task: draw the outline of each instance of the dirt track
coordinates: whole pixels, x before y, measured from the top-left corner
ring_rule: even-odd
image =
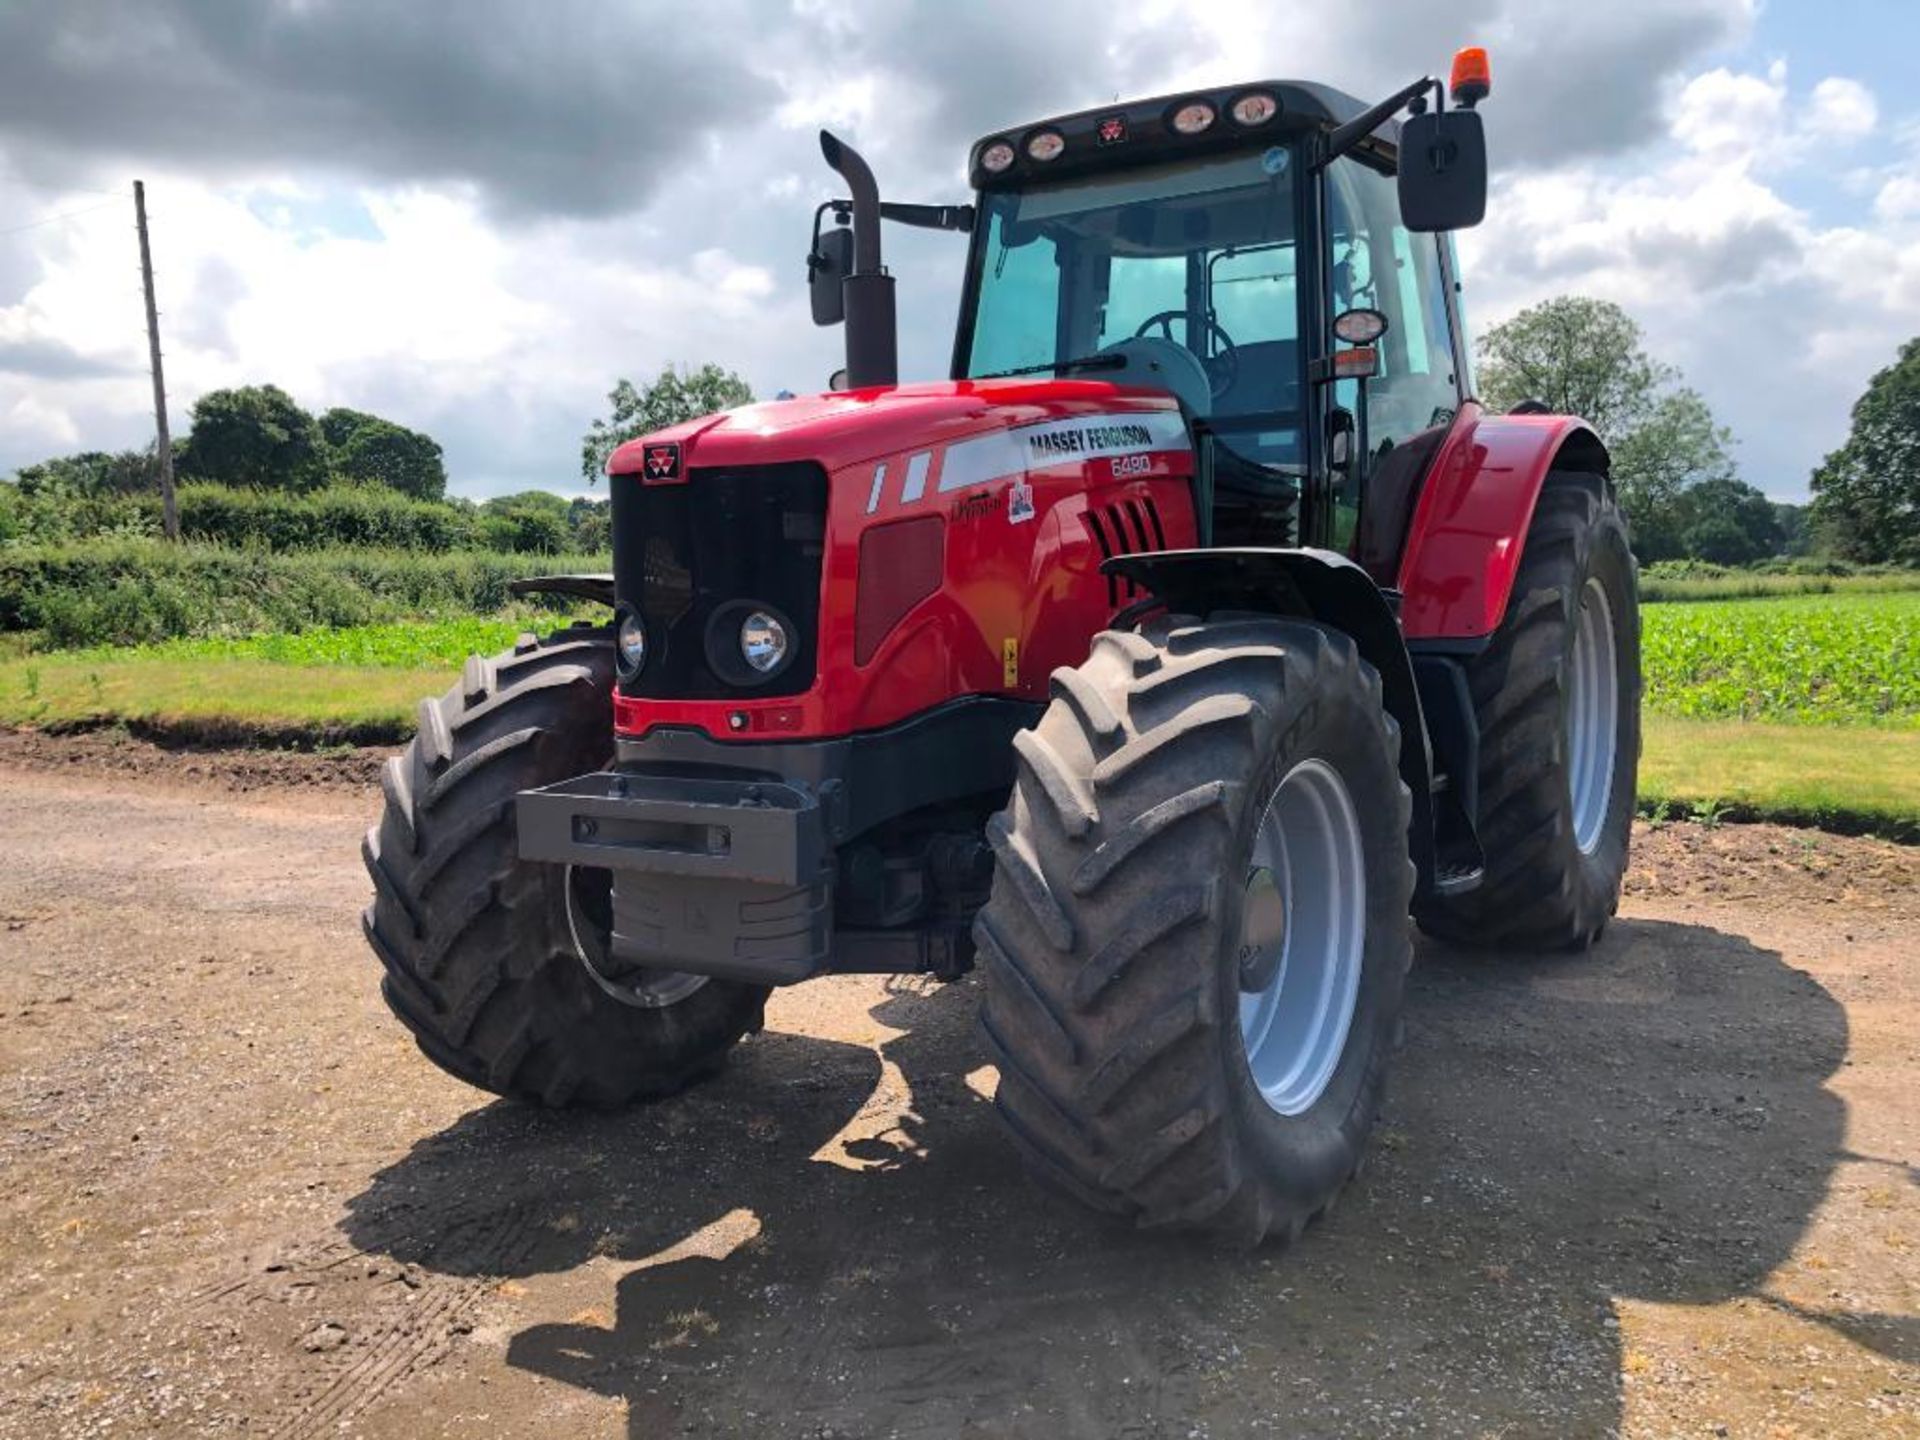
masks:
[[[359,937],[359,833],[375,802],[355,756],[276,766],[202,760],[11,738],[0,749],[0,1435],[699,1436],[1433,1434],[1920,1435],[1920,851],[1758,827],[1643,832],[1623,919],[1590,955],[1521,965],[1424,946],[1376,1162],[1334,1216],[1290,1251],[1234,1255],[1114,1230],[1025,1183],[983,1105],[968,991],[845,979],[784,993],[723,1078],[676,1102],[615,1117],[550,1116],[493,1103],[430,1069],[383,1011]]]

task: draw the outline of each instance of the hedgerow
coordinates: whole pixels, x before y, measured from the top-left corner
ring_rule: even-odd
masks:
[[[36,631],[42,648],[138,644],[188,636],[233,636],[360,625],[414,618],[447,619],[489,614],[529,604],[509,595],[508,582],[526,575],[607,569],[605,556],[517,556],[468,551],[435,555],[392,550],[323,550],[289,553],[134,540],[69,545],[0,547],[0,631]],[[578,609],[579,601],[555,601],[554,609]]]

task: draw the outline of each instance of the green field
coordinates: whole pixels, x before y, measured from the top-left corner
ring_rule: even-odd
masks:
[[[1920,837],[1920,592],[1647,605],[1643,615],[1647,719],[1641,790],[1645,804],[1692,812],[1771,817]],[[37,726],[123,724],[209,735],[398,740],[409,732],[418,698],[444,690],[466,655],[504,650],[523,629],[553,627],[544,619],[471,619],[367,625],[229,639],[181,639],[139,647],[0,654],[0,724]]]
[[[1646,606],[1643,612],[1643,662],[1647,708],[1654,713],[1679,717],[1854,725],[1920,726],[1920,592],[1870,595],[1842,595]]]

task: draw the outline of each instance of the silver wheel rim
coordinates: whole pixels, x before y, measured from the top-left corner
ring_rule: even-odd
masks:
[[[1365,942],[1365,870],[1357,812],[1340,774],[1324,761],[1310,758],[1286,774],[1262,813],[1249,866],[1239,948],[1240,1034],[1252,1077],[1267,1106],[1290,1117],[1305,1112],[1321,1097],[1337,1069],[1356,1008]]]
[[[1610,808],[1617,746],[1618,689],[1612,609],[1604,587],[1596,577],[1584,585],[1571,658],[1567,708],[1568,775],[1576,846],[1585,855],[1598,848]]]
[[[680,1002],[705,986],[710,976],[660,969],[638,969],[612,979],[600,968],[611,960],[609,944],[599,941],[599,925],[583,911],[582,883],[586,873],[569,864],[565,877],[567,920],[574,953],[591,978],[604,993],[623,1004],[645,1009],[661,1009]]]

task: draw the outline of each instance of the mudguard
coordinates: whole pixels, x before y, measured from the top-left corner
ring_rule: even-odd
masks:
[[[1572,417],[1534,414],[1492,415],[1471,402],[1463,407],[1433,464],[1416,502],[1398,570],[1401,630],[1407,640],[1479,640],[1495,632],[1504,617],[1535,505],[1549,471],[1559,467],[1605,474],[1609,462],[1604,444],[1585,422]]]
[[[1411,660],[1388,598],[1358,564],[1335,552],[1316,549],[1227,548],[1159,552],[1116,557],[1101,568],[1138,583],[1176,612],[1204,615],[1218,610],[1246,610],[1313,620],[1351,635],[1363,656],[1381,676],[1384,704],[1401,730],[1400,773],[1412,796],[1409,846],[1423,892],[1434,880],[1434,826],[1429,741]]]

